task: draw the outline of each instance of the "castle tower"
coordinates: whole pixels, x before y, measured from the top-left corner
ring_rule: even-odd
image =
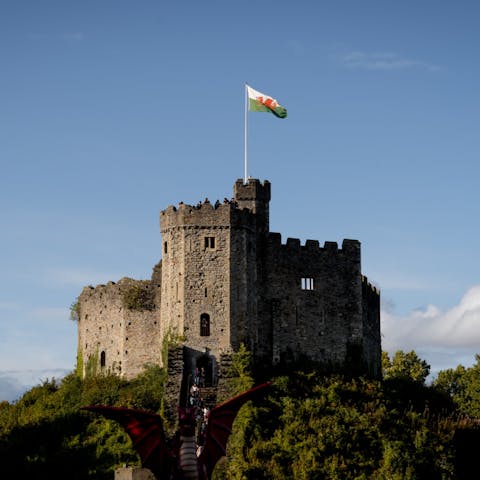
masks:
[[[266,181],[262,184],[258,179],[249,179],[245,185],[242,179],[236,181],[234,188],[234,199],[240,209],[248,209],[256,215],[257,227],[258,233],[265,234],[269,232],[269,204],[271,197],[271,187],[270,182]]]
[[[252,180],[244,186],[240,179],[235,185],[234,199],[213,205],[207,200],[195,206],[180,204],[178,208],[171,206],[161,212],[160,219],[162,239],[162,302],[161,306],[162,336],[175,335],[184,339],[184,344],[187,349],[187,368],[192,370],[200,364],[208,366],[212,382],[218,373],[218,363],[221,356],[239,347],[242,342],[253,348],[257,322],[258,278],[257,245],[259,236],[265,236],[268,231],[268,204],[270,197],[270,183],[261,184],[258,180]]]

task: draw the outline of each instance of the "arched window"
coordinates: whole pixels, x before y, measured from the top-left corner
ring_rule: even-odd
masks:
[[[106,366],[106,355],[105,351],[102,351],[100,355],[100,365],[102,368]]]
[[[208,314],[205,313],[200,316],[200,336],[210,336],[210,318]]]

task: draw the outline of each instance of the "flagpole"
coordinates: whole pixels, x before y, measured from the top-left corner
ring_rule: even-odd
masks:
[[[247,85],[245,82],[245,109],[244,116],[245,114],[244,125],[244,184],[246,185],[248,182],[248,134],[247,136],[248,128],[248,117],[247,113],[248,109],[248,100]]]

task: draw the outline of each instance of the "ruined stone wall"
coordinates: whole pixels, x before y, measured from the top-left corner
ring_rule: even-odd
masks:
[[[153,364],[162,366],[162,343],[160,314],[159,310],[148,311],[150,310],[139,311],[126,309],[124,313],[125,333],[123,359],[123,367],[126,378],[133,378],[142,372],[146,365]]]
[[[326,242],[322,249],[317,241],[308,240],[303,247],[298,239],[290,239],[282,246],[280,234],[270,234],[268,254],[267,299],[270,305],[270,321],[272,325],[272,354],[274,362],[298,359],[302,354],[316,361],[337,367],[345,364],[349,351],[349,345],[362,344],[362,298],[360,264],[360,245],[358,241],[344,240],[341,250],[335,242]]]
[[[124,311],[121,299],[122,283],[128,283],[130,279],[123,279],[117,284],[110,282],[106,285],[99,285],[95,287],[85,287],[78,299],[79,311],[78,331],[79,335],[79,344],[83,366],[83,375],[87,373],[87,364],[94,372],[101,371],[122,374],[124,344]],[[100,363],[102,352],[105,352],[105,366],[101,367]]]
[[[160,352],[161,348],[160,325],[159,311],[152,305],[150,310],[131,310],[124,305],[124,297],[126,292],[134,286],[151,287],[150,283],[124,278],[117,283],[111,282],[105,285],[84,288],[78,300],[80,314],[78,323],[79,347],[83,365],[83,376],[87,373],[87,365],[94,370],[90,373],[108,372],[131,378],[141,372],[145,364],[150,363],[161,364]]]

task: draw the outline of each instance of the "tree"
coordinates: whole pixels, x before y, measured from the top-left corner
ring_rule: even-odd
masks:
[[[430,372],[430,366],[426,361],[419,358],[417,354],[413,350],[407,353],[402,350],[398,350],[392,358],[391,361],[386,352],[382,352],[382,361],[383,379],[398,379],[409,380],[419,384],[424,384]]]
[[[465,378],[466,370],[463,365],[459,365],[454,369],[450,369],[444,370],[439,372],[437,378],[434,380],[433,385],[440,390],[447,394],[453,399],[457,401],[463,396],[465,388]]]
[[[440,371],[434,382],[434,386],[440,390],[448,394],[452,399],[461,413],[470,417],[480,418],[480,355],[476,354],[476,362],[471,368],[466,368],[462,365],[458,365],[455,369],[448,369],[444,371]]]

